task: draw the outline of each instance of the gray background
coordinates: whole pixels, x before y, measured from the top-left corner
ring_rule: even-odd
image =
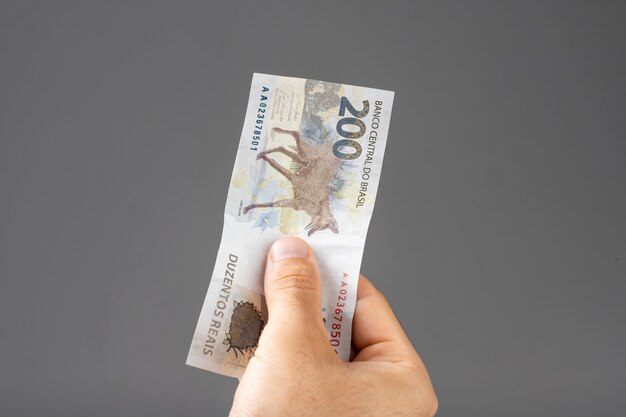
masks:
[[[456,3],[306,2],[297,7],[277,2],[24,2],[2,2],[0,8],[0,335],[0,415],[7,416],[57,415],[122,416],[225,416],[237,381],[183,365],[219,244],[224,203],[253,71],[306,77],[396,90],[396,96],[384,170],[362,269],[385,292],[429,368],[441,402],[440,416],[623,416],[626,412],[626,11],[624,2],[460,2]]]

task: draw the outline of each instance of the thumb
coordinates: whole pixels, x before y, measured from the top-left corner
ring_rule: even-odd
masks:
[[[322,292],[320,273],[312,250],[304,240],[294,237],[285,237],[275,242],[269,251],[266,266],[264,286],[269,318],[259,344],[259,349],[275,348],[285,352],[331,350],[321,316]]]

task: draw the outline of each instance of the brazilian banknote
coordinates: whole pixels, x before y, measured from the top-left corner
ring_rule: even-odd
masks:
[[[292,235],[305,239],[315,252],[320,268],[323,285],[323,304],[320,313],[326,326],[329,343],[341,359],[348,361],[350,353],[352,316],[355,308],[357,283],[368,226],[373,210],[386,145],[394,93],[389,91],[314,80],[254,73],[245,118],[226,203],[222,238],[208,290],[188,354],[187,364],[229,376],[240,377],[256,347],[268,317],[263,292],[263,278],[266,255],[271,244],[281,236]]]

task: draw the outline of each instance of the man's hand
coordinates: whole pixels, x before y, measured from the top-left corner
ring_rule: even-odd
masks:
[[[276,241],[268,254],[265,278],[265,292],[269,313],[268,323],[261,336],[259,345],[249,363],[236,392],[230,417],[332,416],[336,417],[395,416],[433,417],[437,409],[437,400],[426,369],[383,295],[364,276],[360,277],[353,325],[352,342],[355,353],[354,361],[347,363],[342,362],[331,348],[321,317],[321,282],[316,260],[309,246],[301,239],[289,237]]]

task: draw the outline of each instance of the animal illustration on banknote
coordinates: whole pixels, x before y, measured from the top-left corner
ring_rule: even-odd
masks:
[[[245,352],[254,350],[257,346],[262,331],[265,324],[261,313],[258,309],[252,302],[242,301],[234,301],[234,307],[231,318],[229,330],[223,343],[229,346],[227,352],[233,350],[236,356]]]
[[[334,156],[329,132],[325,130],[312,134],[307,131],[313,138],[301,135],[299,131],[286,130],[274,127],[273,132],[292,136],[295,141],[295,146],[278,146],[258,153],[257,159],[262,159],[291,182],[293,189],[293,198],[267,202],[250,204],[243,209],[244,214],[253,209],[274,207],[289,208],[305,212],[311,217],[311,221],[306,227],[309,236],[318,231],[328,229],[338,234],[338,225],[330,207],[330,198],[343,187],[345,182],[342,175],[342,161]],[[288,168],[281,165],[267,155],[278,152],[284,154],[293,161],[292,165]]]

